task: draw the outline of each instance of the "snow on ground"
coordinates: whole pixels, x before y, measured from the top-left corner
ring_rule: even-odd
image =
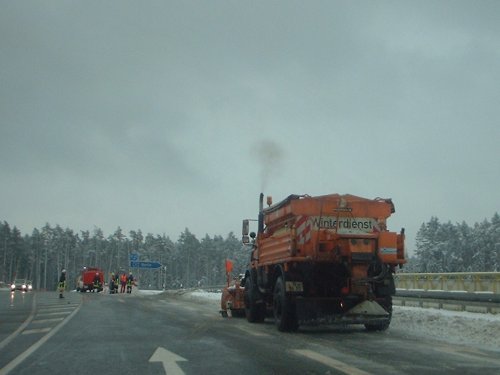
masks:
[[[194,298],[216,301],[220,304],[221,297],[221,293],[210,292],[200,291],[202,290],[198,290],[190,293],[190,295]]]
[[[393,317],[389,331],[394,331],[403,334],[458,344],[500,352],[500,314],[490,314],[454,311],[426,308],[394,306]],[[191,292],[187,292],[182,296],[194,300],[213,303],[216,310],[220,309],[220,293],[214,293],[198,290]]]
[[[137,294],[144,295],[155,295],[160,294],[164,292],[163,290],[144,290],[136,288],[133,288],[133,291],[136,291]]]
[[[477,347],[483,349],[492,350],[500,352],[500,314],[490,314],[442,310],[429,308],[394,306],[393,316],[390,329],[396,330],[424,338],[430,338],[451,343]]]

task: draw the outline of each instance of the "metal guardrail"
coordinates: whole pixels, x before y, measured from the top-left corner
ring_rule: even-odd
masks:
[[[461,272],[459,273],[401,273],[395,274],[395,281],[397,289],[414,290],[420,290],[427,291],[431,290],[468,292],[470,293],[487,292],[495,294],[500,294],[500,272]]]
[[[429,308],[499,314],[500,310],[500,272],[478,272],[474,273],[402,273],[394,275],[397,291],[394,300],[395,304],[403,306],[411,306]]]
[[[437,294],[428,296],[414,292],[408,292],[408,294],[404,294],[399,291],[396,294],[393,298],[393,304],[396,306],[417,307],[424,308],[431,308],[455,311],[463,311],[479,313],[483,313],[500,314],[500,303],[487,298],[479,299],[469,298],[460,300],[461,296],[457,294],[451,298],[441,298]],[[496,295],[490,294],[490,296],[498,296]],[[474,294],[470,293],[469,296]]]
[[[478,293],[458,292],[436,291],[431,290],[427,291],[409,291],[397,289],[396,293],[396,297],[407,297],[423,299],[439,299],[445,301],[459,301],[468,302],[491,303],[496,303],[500,305],[500,294],[486,293]]]

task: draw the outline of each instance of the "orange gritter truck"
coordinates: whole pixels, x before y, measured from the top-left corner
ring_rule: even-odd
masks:
[[[263,208],[263,194],[260,195],[257,233],[249,231],[249,220],[243,220],[243,242],[251,247],[250,264],[245,274],[244,285],[245,316],[249,322],[262,322],[271,311],[279,331],[294,331],[302,324],[364,324],[367,330],[384,330],[389,327],[392,313],[392,296],[396,293],[393,275],[397,267],[405,264],[404,249],[404,229],[399,233],[387,231],[386,220],[395,210],[391,199],[367,199],[351,195],[334,194],[314,197],[306,195],[291,195],[273,206],[271,197],[267,198],[268,207]]]

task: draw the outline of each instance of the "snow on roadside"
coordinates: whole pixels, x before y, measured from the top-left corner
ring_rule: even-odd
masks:
[[[408,333],[416,336],[430,338],[456,344],[467,345],[500,352],[500,314],[494,314],[478,313],[442,310],[429,308],[394,306],[393,316],[390,329]]]
[[[135,288],[133,288],[133,291],[137,291],[135,292],[142,295],[155,295],[160,294],[164,292],[163,290],[146,290]]]
[[[201,290],[198,290],[191,292],[190,295],[195,298],[198,298],[208,300],[214,300],[218,302],[220,302],[221,298],[221,293],[215,292],[206,292]]]
[[[193,291],[180,291],[174,294],[181,295],[183,299],[186,299],[207,305],[208,304],[213,305],[214,309],[218,312],[220,310],[221,292],[209,292],[201,290],[195,290]]]

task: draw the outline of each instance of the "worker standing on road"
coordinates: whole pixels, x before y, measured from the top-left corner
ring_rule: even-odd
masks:
[[[100,273],[96,272],[93,282],[93,291],[95,291],[99,292],[101,288],[101,286],[99,274]]]
[[[63,294],[65,289],[66,283],[66,271],[67,270],[63,269],[60,276],[59,281],[58,287],[59,291],[59,298],[64,298]]]
[[[132,287],[134,280],[132,272],[129,272],[129,275],[127,281],[127,293],[130,294],[131,294],[132,290]]]
[[[118,294],[118,286],[120,282],[119,279],[119,274],[118,271],[115,275],[114,273],[114,289],[113,293],[116,294]]]
[[[123,273],[120,277],[120,282],[121,286],[120,293],[125,293],[125,290],[127,282],[127,276],[125,272],[123,272]]]
[[[115,285],[117,281],[116,280],[114,272],[111,272],[110,280],[109,285],[109,292],[110,294],[114,294],[115,292]]]

